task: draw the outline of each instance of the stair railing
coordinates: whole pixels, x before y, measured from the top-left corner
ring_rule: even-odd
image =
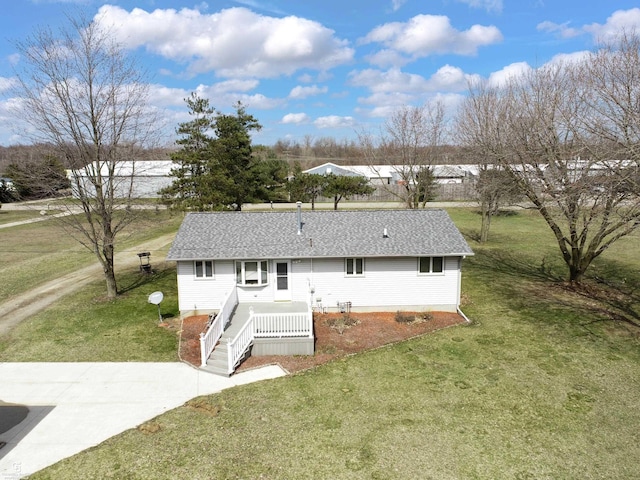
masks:
[[[219,312],[210,324],[206,332],[200,333],[200,342],[201,364],[202,368],[207,365],[207,361],[219,340],[234,310],[238,303],[237,287],[234,284],[231,290],[225,299],[221,302],[221,306]]]

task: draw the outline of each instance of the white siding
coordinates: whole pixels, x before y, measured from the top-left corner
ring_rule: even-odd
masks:
[[[344,272],[344,258],[313,260],[313,277],[312,282],[315,289],[314,300],[320,298],[323,306],[332,309],[337,308],[338,302],[351,302],[353,310],[363,310],[430,309],[455,310],[459,302],[459,257],[446,258],[444,274],[417,275],[417,260],[414,256],[400,258],[365,258],[364,276],[347,277]]]
[[[207,313],[214,310],[218,310],[221,302],[225,299],[230,290],[234,286],[233,266],[233,262],[214,261],[214,277],[211,279],[196,279],[194,273],[193,261],[181,261],[177,263],[177,276],[179,303],[179,308],[180,312],[201,313]]]
[[[365,258],[364,276],[345,276],[344,258],[318,259],[292,259],[291,264],[290,285],[293,301],[311,301],[315,307],[319,298],[323,306],[331,311],[336,311],[338,302],[351,302],[353,310],[447,310],[454,311],[459,303],[460,269],[460,257],[445,257],[444,274],[419,275],[417,257],[402,257],[397,258]],[[197,311],[201,313],[218,309],[221,302],[235,283],[234,261],[214,261],[214,279],[195,279],[193,272],[193,262],[178,262],[179,309],[181,313]],[[259,287],[238,287],[239,302],[272,302],[274,297],[273,261],[269,261],[270,284]]]

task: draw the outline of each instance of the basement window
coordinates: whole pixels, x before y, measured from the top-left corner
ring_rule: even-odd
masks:
[[[444,257],[440,256],[434,257],[419,257],[419,274],[423,274],[444,273]]]
[[[261,260],[257,261],[236,261],[236,282],[238,285],[249,286],[259,286],[268,284],[268,262],[265,260]]]
[[[205,279],[210,279],[214,277],[214,269],[213,260],[198,260],[194,262],[194,272],[196,278]]]

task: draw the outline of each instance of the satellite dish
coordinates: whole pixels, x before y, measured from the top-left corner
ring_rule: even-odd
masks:
[[[163,293],[159,291],[156,291],[149,295],[148,299],[148,303],[158,305],[162,302],[163,298]]]

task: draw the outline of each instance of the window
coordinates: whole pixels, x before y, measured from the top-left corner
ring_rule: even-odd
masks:
[[[260,261],[240,261],[236,262],[236,281],[238,285],[255,286],[266,285],[268,282],[268,263],[265,259]]]
[[[440,273],[444,273],[444,257],[439,256],[437,257],[419,257],[419,274]]]
[[[364,276],[364,258],[346,258],[345,263],[345,274],[348,276]]]
[[[214,274],[213,260],[199,260],[194,262],[194,270],[196,278],[213,278]]]

